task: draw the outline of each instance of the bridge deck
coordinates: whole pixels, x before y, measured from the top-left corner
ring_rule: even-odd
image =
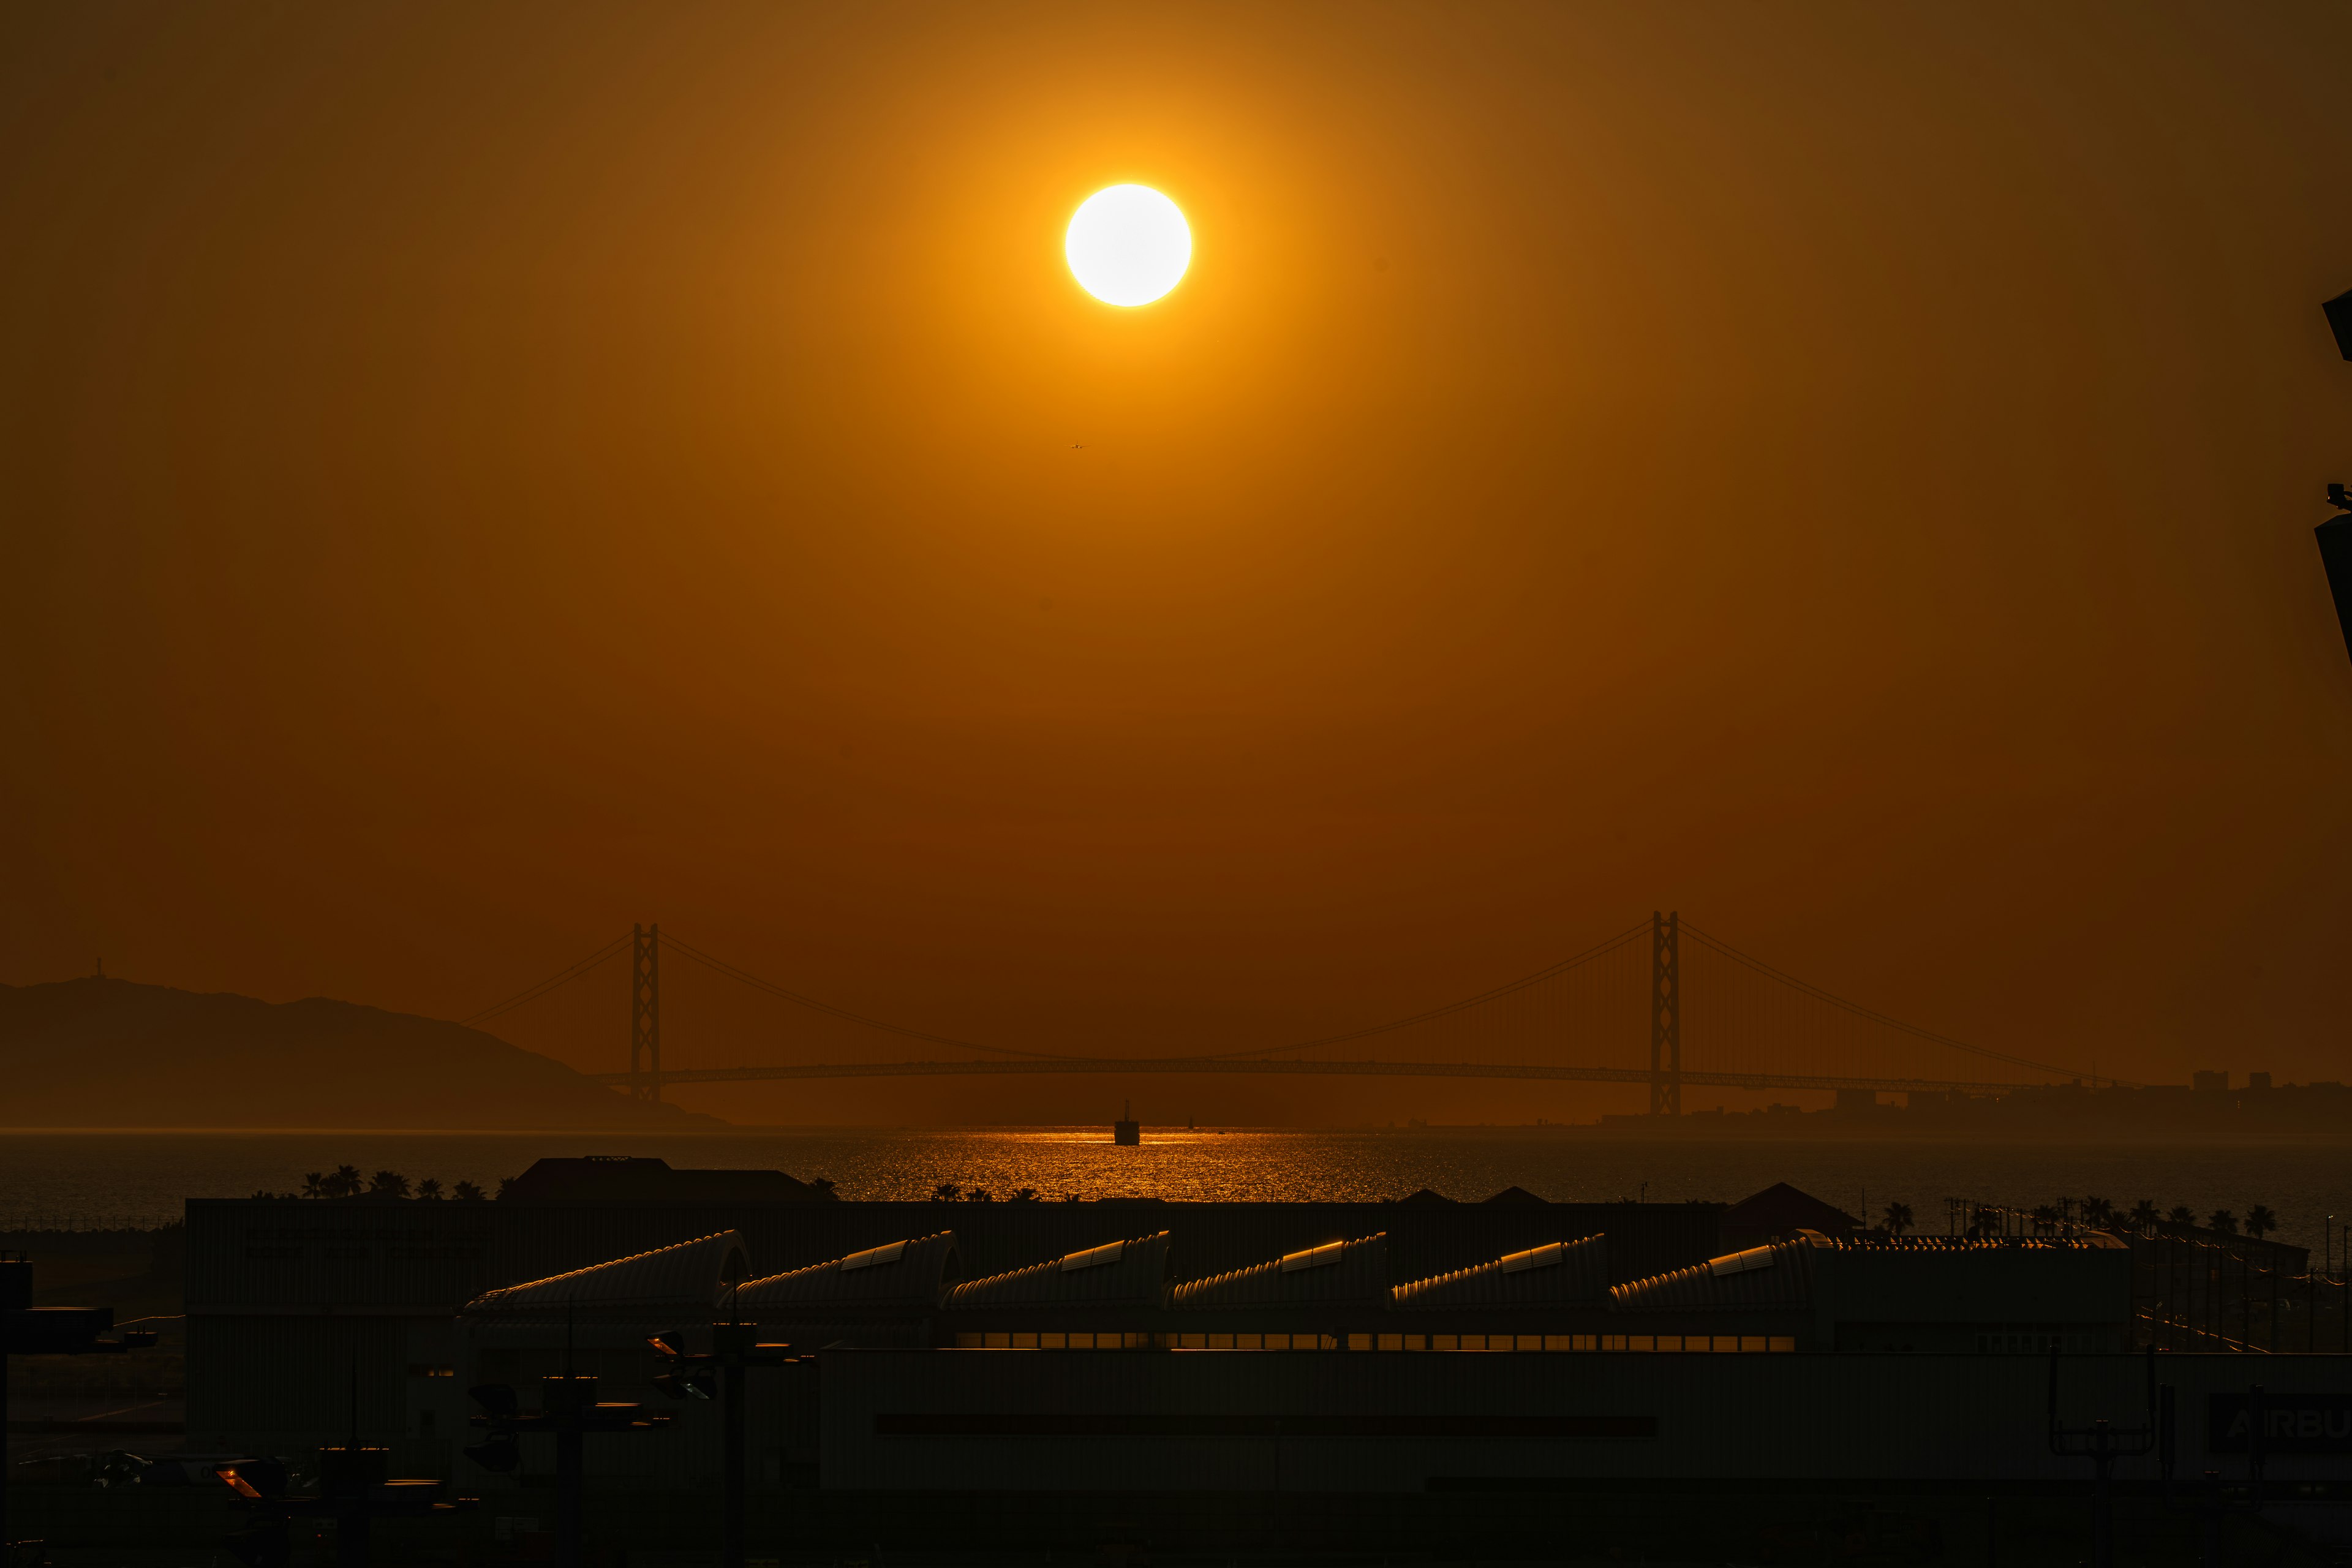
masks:
[[[664,1085],[742,1081],[927,1076],[981,1076],[1050,1074],[1195,1074],[1244,1076],[1279,1075],[1446,1078],[1647,1084],[1654,1075],[1645,1068],[1480,1064],[1163,1058],[1024,1058],[824,1064],[671,1069],[646,1077]],[[2042,1086],[2020,1083],[1771,1073],[1685,1072],[1678,1076],[1685,1086],[1753,1089],[1867,1089],[1887,1092],[1955,1090],[1987,1092]],[[636,1074],[611,1073],[588,1076],[609,1086],[630,1087],[642,1081]]]

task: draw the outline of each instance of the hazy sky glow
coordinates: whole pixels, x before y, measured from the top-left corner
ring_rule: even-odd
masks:
[[[84,973],[463,1016],[646,919],[796,988],[946,1035],[1076,1050],[1225,1049],[1339,1030],[1484,990],[1669,907],[1787,968],[1950,1035],[2147,1077],[2209,1066],[2344,1079],[2352,679],[2310,539],[2325,480],[2352,478],[2352,386],[2315,306],[2352,283],[2352,132],[2336,82],[2352,15],[2335,5],[1998,8],[1344,5],[1181,8],[433,5],[287,11],[187,4],[18,8],[0,50],[0,981]],[[1228,1120],[1578,1115],[1639,1103],[1613,1089],[1200,1082],[1159,1109]],[[1081,1080],[725,1089],[699,1101],[747,1119],[1097,1119],[1135,1085]],[[1065,228],[1090,193],[1132,180],[1174,195],[1204,247],[1181,285],[1145,310],[1100,309],[1073,289]],[[782,1052],[796,1021],[680,972],[669,993],[675,1059]],[[509,1038],[594,1069],[625,1065],[618,973],[510,1022]]]

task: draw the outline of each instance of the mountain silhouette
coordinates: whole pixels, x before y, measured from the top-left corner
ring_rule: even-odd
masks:
[[[604,1129],[687,1131],[725,1125],[715,1118],[629,1099],[562,1064],[462,1025],[322,998],[276,1005],[233,994],[200,994],[102,976],[19,987],[0,985],[0,1124],[22,1127],[368,1127],[430,1129]]]

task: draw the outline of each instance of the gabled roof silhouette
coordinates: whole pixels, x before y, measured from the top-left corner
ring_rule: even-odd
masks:
[[[731,1286],[750,1273],[748,1258],[739,1235],[732,1229],[548,1278],[485,1292],[462,1309],[465,1316],[612,1321],[712,1311],[722,1302]]]
[[[929,1310],[938,1306],[942,1288],[961,1274],[955,1232],[945,1231],[927,1237],[892,1243],[833,1260],[744,1282],[732,1299],[736,1309],[751,1320],[819,1307],[893,1308]]]
[[[1860,1223],[1848,1214],[1784,1182],[1775,1184],[1737,1203],[1725,1212],[1720,1224],[1726,1236],[1778,1236],[1806,1228],[1833,1235],[1862,1229]]]
[[[1174,1286],[1170,1304],[1179,1310],[1209,1310],[1314,1301],[1381,1300],[1389,1293],[1386,1232],[1353,1240],[1337,1241],[1290,1254],[1285,1258]]]
[[[1702,1264],[1614,1287],[1609,1291],[1613,1310],[1623,1311],[1786,1310],[1809,1307],[1812,1300],[1812,1271],[1815,1245],[1827,1239],[1809,1232],[1793,1240],[1771,1244],[1718,1257]]]
[[[1442,1205],[1454,1205],[1455,1201],[1425,1186],[1397,1201],[1401,1205],[1427,1206]]]
[[[951,1286],[942,1299],[941,1307],[951,1310],[1094,1302],[1158,1307],[1166,1304],[1165,1275],[1170,1233],[1163,1232],[1090,1248],[1033,1266]]]
[[[1514,1184],[1481,1201],[1485,1205],[1512,1206],[1549,1206],[1547,1200]]]
[[[1471,1306],[1512,1306],[1606,1301],[1609,1289],[1609,1266],[1606,1236],[1596,1235],[1573,1241],[1551,1243],[1478,1265],[1399,1286],[1392,1292],[1393,1305],[1400,1310],[1431,1310]]]

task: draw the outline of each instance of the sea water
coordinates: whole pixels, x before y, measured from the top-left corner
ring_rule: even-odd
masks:
[[[2337,1216],[2327,1250],[2341,1256],[2343,1226],[2352,1222],[2352,1142],[2226,1145],[2066,1145],[1971,1142],[1628,1139],[1573,1128],[1363,1129],[1145,1129],[1139,1147],[1115,1147],[1108,1127],[752,1130],[674,1136],[307,1130],[281,1131],[0,1131],[0,1229],[148,1227],[179,1219],[184,1199],[299,1192],[305,1173],[343,1165],[496,1188],[544,1155],[656,1155],[679,1167],[769,1168],[833,1182],[843,1198],[906,1200],[929,1197],[942,1184],[1005,1199],[1026,1187],[1046,1201],[1145,1196],[1181,1200],[1381,1200],[1427,1189],[1472,1202],[1515,1185],[1553,1201],[1731,1201],[1783,1180],[1851,1212],[1877,1217],[1890,1201],[1908,1205],[1920,1232],[1945,1230],[1948,1198],[2025,1207],[2096,1194],[2125,1209],[2140,1200],[2245,1215],[2257,1203],[2279,1215],[2277,1239],[2321,1250],[2330,1215]]]

